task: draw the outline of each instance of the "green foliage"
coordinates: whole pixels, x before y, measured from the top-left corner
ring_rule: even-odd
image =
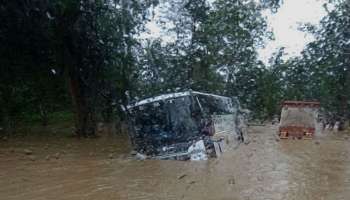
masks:
[[[159,6],[164,8],[159,21],[168,35],[172,37],[172,41],[165,41],[160,38],[154,39],[139,40],[138,35],[144,31],[144,26],[158,4],[157,0],[126,0],[114,1],[100,0],[86,1],[63,0],[41,1],[32,0],[26,1],[14,0],[0,3],[0,105],[0,121],[5,128],[10,130],[20,120],[30,123],[36,123],[39,119],[43,125],[56,121],[74,119],[77,134],[83,136],[94,135],[97,120],[112,120],[114,115],[123,116],[120,106],[142,98],[165,93],[190,89],[230,96],[237,96],[245,107],[253,111],[258,118],[270,118],[279,111],[280,102],[284,100],[320,100],[327,110],[344,117],[349,115],[350,62],[349,53],[350,46],[349,37],[350,19],[349,4],[344,1],[334,1],[335,10],[328,9],[328,14],[322,21],[320,27],[305,25],[304,30],[314,33],[317,39],[307,46],[300,57],[283,60],[284,48],[279,49],[271,58],[268,67],[259,61],[257,55],[257,48],[262,46],[265,40],[272,38],[262,13],[265,9],[277,9],[282,1],[275,0],[264,0],[258,1],[242,0],[179,0],[161,1]],[[74,117],[70,116],[70,112],[74,112]]]
[[[47,113],[62,105],[61,103],[67,102],[65,93],[60,93],[64,87],[62,79],[53,75],[50,68],[52,65],[52,56],[50,50],[49,34],[47,30],[49,25],[45,11],[47,4],[46,2],[28,1],[29,2],[17,1],[7,1],[1,3],[1,7],[0,43],[2,44],[0,48],[0,63],[1,67],[0,98],[1,107],[0,112],[0,120],[6,129],[13,129],[14,124],[25,112],[36,112],[40,113],[44,124]]]
[[[216,1],[210,6],[209,2],[204,0],[190,1],[178,1],[175,0],[167,2],[167,11],[161,20],[166,24],[174,24],[167,33],[174,36],[174,42],[170,42],[163,44],[161,40],[155,40],[147,41],[144,54],[141,61],[140,80],[139,84],[143,86],[139,94],[140,96],[144,96],[158,94],[162,92],[167,92],[188,89],[198,90],[231,96],[238,96],[245,106],[255,110],[257,99],[261,95],[258,86],[264,66],[257,61],[257,55],[256,50],[258,46],[262,45],[264,39],[270,37],[271,33],[268,32],[265,20],[261,14],[262,9],[261,4],[250,1],[242,1],[232,0],[226,1],[220,0]]]
[[[48,113],[48,125],[53,124],[65,122],[72,122],[74,118],[73,113],[70,111],[65,111],[61,110],[63,111],[57,111]],[[42,125],[42,116],[38,113],[40,112],[27,112],[22,115],[21,120],[20,120],[22,124],[31,125]]]
[[[349,94],[350,82],[350,59],[349,55],[350,43],[350,36],[349,32],[350,26],[350,4],[346,1],[334,1],[332,4],[335,8],[331,10],[327,9],[328,13],[322,20],[319,27],[306,25],[303,30],[313,33],[317,39],[313,42],[309,43],[302,53],[302,56],[298,58],[293,58],[281,64],[274,64],[275,68],[278,68],[281,72],[284,83],[284,92],[283,99],[306,100],[319,100],[332,117],[336,116],[346,118],[350,118],[350,98]],[[330,4],[325,4],[324,8],[328,8]]]
[[[11,124],[29,114],[34,118],[39,114],[44,124],[48,122],[50,112],[70,109],[70,99],[73,99],[72,104],[75,115],[76,129],[77,134],[85,136],[90,134],[94,134],[97,114],[101,110],[111,110],[112,102],[115,99],[126,103],[126,96],[124,92],[132,88],[130,83],[133,78],[129,76],[134,70],[135,63],[133,48],[138,45],[133,36],[142,28],[142,24],[147,16],[147,8],[158,1],[106,1],[102,0],[88,1],[61,0],[47,1],[15,1],[0,2],[1,13],[0,42],[4,45],[0,47],[1,80],[0,85],[0,102],[2,106],[0,112],[0,118],[4,125]],[[104,106],[99,106],[101,102]]]

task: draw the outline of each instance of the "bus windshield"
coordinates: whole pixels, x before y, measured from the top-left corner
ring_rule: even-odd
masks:
[[[134,107],[131,112],[134,119],[134,139],[141,152],[146,150],[142,148],[147,146],[148,152],[150,150],[157,152],[157,149],[165,146],[188,141],[189,139],[198,135],[198,128],[191,116],[191,100],[190,96],[187,96],[163,101],[154,102]]]

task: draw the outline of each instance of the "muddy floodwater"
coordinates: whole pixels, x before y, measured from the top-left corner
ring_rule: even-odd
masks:
[[[146,199],[155,200],[173,199],[254,200],[350,200],[350,140],[345,133],[329,134],[320,134],[313,140],[284,140],[278,141],[275,136],[277,127],[268,125],[249,128],[250,143],[241,145],[235,151],[227,152],[217,159],[190,162],[178,161],[162,161],[156,160],[138,161],[129,158],[130,147],[125,136],[117,136],[108,138],[90,139],[81,140],[69,138],[32,139],[12,140],[0,143],[0,200],[7,200],[57,200],[80,200],[129,199],[142,200]]]

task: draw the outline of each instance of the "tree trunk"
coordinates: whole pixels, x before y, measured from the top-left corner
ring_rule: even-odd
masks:
[[[344,106],[345,112],[345,116],[348,122],[349,120],[350,122],[350,112],[349,108],[350,96],[350,67],[348,64],[347,71],[345,87],[346,88],[345,95],[344,104],[346,105]]]
[[[39,104],[39,112],[42,126],[47,126],[48,124],[48,112],[45,106],[41,101]]]
[[[96,128],[96,116],[95,109],[88,105],[88,101],[87,98],[88,98],[85,94],[84,86],[83,85],[79,79],[79,77],[74,74],[71,74],[69,78],[69,85],[73,104],[75,112],[75,134],[79,137],[91,137],[96,136],[95,132]]]

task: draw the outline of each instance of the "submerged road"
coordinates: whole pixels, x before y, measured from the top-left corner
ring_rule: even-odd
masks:
[[[240,145],[238,149],[226,153],[221,157],[207,161],[188,162],[178,161],[159,161],[155,160],[139,161],[126,158],[129,151],[124,138],[106,139],[73,142],[69,139],[52,141],[48,140],[33,142],[29,141],[0,143],[0,200],[26,200],[30,199],[41,200],[102,200],[106,199],[161,200],[169,199],[228,200],[343,200],[350,199],[350,140],[346,134],[320,134],[313,140],[275,140],[276,126],[269,126],[249,127],[250,143]]]

